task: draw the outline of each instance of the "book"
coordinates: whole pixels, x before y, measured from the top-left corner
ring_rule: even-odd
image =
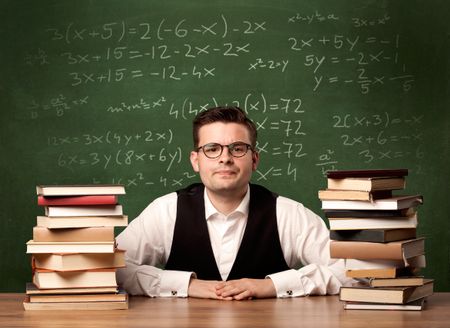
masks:
[[[125,267],[125,251],[116,249],[113,253],[55,253],[33,254],[32,259],[33,267],[41,269],[44,269],[56,271],[64,271],[87,270],[109,268]]]
[[[391,287],[412,286],[419,286],[424,285],[427,281],[424,277],[420,276],[398,276],[400,277],[392,278],[370,278],[367,284],[371,287]]]
[[[331,258],[342,258],[365,259],[383,259],[404,260],[406,263],[406,259],[424,254],[425,251],[424,246],[424,238],[413,239],[384,243],[380,243],[352,241],[331,241],[330,246],[330,254]]]
[[[25,310],[47,310],[51,311],[62,310],[117,310],[123,310],[128,309],[128,297],[126,301],[125,301],[87,302],[63,302],[51,303],[35,302],[31,302],[27,299],[24,300],[23,305]]]
[[[103,184],[104,185],[98,184],[99,185],[93,184],[91,185],[40,185],[36,186],[37,195],[46,196],[65,196],[88,195],[125,195],[125,189],[123,185]]]
[[[113,226],[127,226],[128,222],[128,216],[124,215],[120,216],[112,216],[108,217],[104,216],[68,217],[59,217],[37,216],[37,226],[45,227],[50,229],[73,228],[92,227]]]
[[[349,190],[343,190],[328,189],[324,190],[318,190],[318,198],[321,200],[351,200],[372,201],[376,199],[389,198],[393,197],[391,190],[376,191],[372,192],[373,191]]]
[[[408,239],[412,239],[416,238],[416,231],[415,227],[410,229],[384,229],[362,230],[330,230],[330,239],[340,241],[355,241],[378,242],[383,243],[395,241]],[[331,229],[331,222],[330,227]]]
[[[113,253],[115,248],[115,241],[99,242],[38,242],[30,240],[26,243],[27,247],[27,254],[44,253]]]
[[[401,177],[368,177],[366,178],[362,177],[360,178],[345,178],[341,179],[329,178],[327,180],[327,188],[330,189],[340,190],[367,191],[376,191],[395,190],[404,189],[406,184],[405,178]]]
[[[389,268],[363,269],[354,269],[346,271],[346,276],[354,279],[361,278],[394,278],[402,276],[406,276],[415,274],[415,269],[408,267],[391,267]]]
[[[397,210],[375,210],[377,211],[369,210],[359,210],[337,209],[324,209],[324,213],[327,218],[388,218],[399,218],[416,214],[417,208],[413,207]]]
[[[118,293],[103,293],[95,294],[97,293],[81,294],[44,294],[33,294],[29,295],[29,302],[53,303],[60,302],[103,302],[120,301],[124,302],[127,298],[127,294],[121,289]]]
[[[361,259],[366,260],[376,259],[381,260],[403,260],[406,265],[407,259],[416,257],[424,254],[424,238],[416,238],[412,239],[383,243],[356,241],[331,241],[330,246],[330,252],[332,258]]]
[[[98,287],[117,287],[116,276],[116,270],[114,269],[91,270],[85,271],[75,271],[59,272],[48,270],[36,269],[33,273],[33,282],[39,289],[66,288],[75,288]]]
[[[433,279],[428,279],[422,286],[414,286],[382,288],[374,288],[367,286],[363,286],[341,287],[339,297],[340,301],[366,302],[375,303],[400,304],[404,304],[410,302],[429,296],[433,294]]]
[[[118,200],[118,195],[82,195],[80,196],[38,196],[38,206],[63,206],[86,205],[112,205],[117,204]]]
[[[114,233],[114,227],[97,227],[57,229],[49,229],[45,227],[35,226],[33,229],[33,240],[36,242],[74,242],[76,241],[81,242],[104,241],[114,241],[115,236]]]
[[[394,304],[376,303],[354,302],[346,301],[344,304],[344,309],[349,310],[389,310],[412,311],[421,311],[425,306],[426,301],[426,297],[407,303],[403,304]]]
[[[399,169],[376,169],[354,170],[335,170],[327,171],[327,178],[347,178],[351,177],[355,178],[364,177],[403,177],[408,175],[408,169],[401,168]]]
[[[367,260],[355,259],[344,259],[346,269],[373,269],[396,268],[408,267],[419,268],[426,268],[426,259],[424,254],[406,259],[406,264],[404,260],[398,260],[376,259]]]
[[[335,209],[358,210],[396,210],[408,208],[417,206],[423,203],[423,197],[420,195],[409,195],[407,196],[397,196],[389,198],[383,199],[374,200],[371,202],[366,201],[336,200],[322,200],[322,209]]]
[[[77,288],[65,288],[41,289],[37,288],[35,284],[29,281],[26,285],[26,295],[36,295],[59,294],[87,294],[114,293],[118,293],[118,287],[115,286],[111,287],[99,287]]]
[[[405,261],[401,260],[369,260],[345,259],[346,276],[353,278],[395,278],[403,276],[410,276],[417,275],[421,268],[426,267],[426,262],[425,255],[421,255],[410,258]]]
[[[354,218],[350,217],[346,218],[328,218],[330,230],[343,230],[384,229],[397,229],[416,228],[418,224],[417,214],[415,214],[407,217],[391,218]]]
[[[45,215],[51,217],[66,217],[89,216],[116,216],[123,215],[123,210],[121,205],[93,205],[89,206],[45,206]]]

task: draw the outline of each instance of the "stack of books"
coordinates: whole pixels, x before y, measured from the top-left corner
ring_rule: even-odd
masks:
[[[345,302],[344,309],[367,309],[422,310],[426,297],[433,293],[433,280],[418,276],[420,269],[425,267],[425,254],[424,239],[416,235],[418,220],[417,209],[423,202],[422,195],[393,195],[394,190],[404,190],[408,169],[395,169],[393,170],[344,170],[327,172],[327,190],[319,190],[319,198],[322,202],[322,208],[330,224],[330,254],[332,258],[344,258],[346,265],[346,275],[358,281],[358,283],[348,287],[342,287],[340,291],[340,300]]]
[[[128,295],[117,287],[116,277],[116,269],[125,266],[124,252],[116,248],[115,241],[114,227],[128,225],[128,217],[123,214],[122,206],[118,204],[118,196],[126,193],[123,185],[54,185],[52,186],[37,186],[38,204],[45,208],[45,216],[38,216],[36,225],[33,229],[33,239],[27,242],[27,254],[31,254],[33,275],[32,282],[26,284],[26,298],[23,304],[26,310],[39,310],[78,309],[83,310],[128,309]]]

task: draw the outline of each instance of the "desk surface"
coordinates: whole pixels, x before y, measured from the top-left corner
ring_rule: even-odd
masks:
[[[343,305],[336,296],[319,296],[288,299],[270,299],[246,301],[223,301],[192,299],[159,299],[143,297],[131,297],[129,310],[103,311],[24,311],[22,305],[24,294],[0,294],[0,327],[147,327],[197,327],[352,327],[356,328],[383,327],[406,327],[410,328],[419,327],[449,327],[450,317],[450,293],[437,293],[429,298],[426,309],[422,311],[382,311],[344,310]]]

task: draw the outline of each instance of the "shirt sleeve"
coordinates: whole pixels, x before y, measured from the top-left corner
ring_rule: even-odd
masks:
[[[268,276],[274,284],[278,298],[315,295],[338,294],[341,286],[350,284],[352,280],[345,276],[345,262],[341,259],[331,259],[329,248],[330,242],[328,229],[322,219],[301,204],[280,196],[277,205],[277,219],[280,239],[285,259],[291,270],[275,273]]]
[[[117,269],[117,281],[130,295],[146,295],[152,297],[187,297],[189,282],[193,274],[192,272],[162,270],[163,269],[170,253],[176,214],[176,194],[172,193],[154,201],[136,218],[132,221],[124,231],[117,236],[116,240],[118,248],[126,251],[125,258],[126,267]]]

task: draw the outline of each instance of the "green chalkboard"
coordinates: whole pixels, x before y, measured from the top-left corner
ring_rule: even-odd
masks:
[[[22,291],[31,277],[29,258],[25,253],[25,243],[31,236],[36,217],[44,211],[36,206],[35,184],[123,183],[128,194],[120,200],[131,220],[154,198],[198,180],[190,167],[188,155],[192,147],[190,122],[197,112],[216,105],[239,105],[257,123],[262,163],[254,174],[253,181],[301,202],[322,216],[316,192],[326,186],[325,172],[330,169],[409,168],[406,193],[423,193],[425,202],[419,213],[419,235],[426,237],[427,276],[436,279],[436,291],[450,291],[449,159],[449,5],[447,1],[380,1],[376,0],[346,1],[245,1],[149,1],[0,1],[0,144],[1,148],[0,291]]]

